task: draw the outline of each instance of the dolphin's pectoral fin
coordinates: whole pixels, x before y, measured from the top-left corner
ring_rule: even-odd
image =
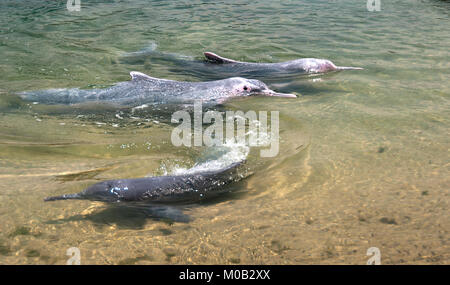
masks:
[[[190,222],[192,219],[190,216],[183,213],[182,210],[172,206],[156,206],[152,205],[147,208],[146,211],[147,214],[153,217],[164,220],[170,220],[175,222],[179,222],[186,223]]]
[[[215,63],[219,63],[223,64],[228,63],[237,63],[237,61],[231,59],[225,58],[211,52],[204,52],[204,54],[207,59],[208,60]]]

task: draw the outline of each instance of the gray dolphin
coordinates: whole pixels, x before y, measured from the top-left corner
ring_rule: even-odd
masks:
[[[190,202],[212,197],[222,193],[226,190],[226,186],[234,182],[241,180],[244,176],[239,171],[239,166],[243,165],[245,161],[240,161],[218,170],[206,171],[183,175],[147,177],[143,178],[110,180],[97,183],[87,188],[81,192],[73,194],[66,194],[59,196],[48,197],[43,200],[48,201],[76,199],[106,202],[142,202],[159,203]]]
[[[353,67],[343,67],[337,66],[329,60],[324,59],[306,58],[278,63],[259,63],[241,62],[231,59],[225,58],[211,52],[204,52],[206,60],[199,60],[194,57],[185,55],[158,51],[157,46],[154,42],[150,46],[136,52],[126,53],[121,56],[120,62],[131,65],[143,65],[148,68],[153,65],[162,65],[172,72],[209,80],[240,76],[246,78],[253,78],[262,80],[267,83],[297,75],[323,73],[331,71],[348,70],[358,70],[363,68]]]
[[[107,102],[120,105],[128,105],[172,103],[178,103],[182,104],[191,103],[195,100],[202,99],[205,103],[220,104],[232,97],[257,95],[285,97],[295,98],[297,95],[291,94],[278,93],[268,88],[266,84],[258,80],[235,77],[221,80],[202,82],[186,82],[155,78],[139,72],[130,72],[132,81],[121,82],[104,89],[95,89],[85,90],[77,88],[71,89],[55,89],[27,92],[23,92],[19,94],[25,100],[48,104],[76,104],[88,102]]]
[[[349,70],[361,70],[364,68],[337,66],[329,60],[325,59],[307,58],[298,59],[279,63],[259,63],[243,62],[223,57],[211,52],[205,52],[204,55],[209,62],[223,64],[233,69],[236,75],[246,74],[247,76],[252,73],[257,74],[263,74],[266,76],[277,76],[295,74],[308,74],[323,73],[332,71]]]

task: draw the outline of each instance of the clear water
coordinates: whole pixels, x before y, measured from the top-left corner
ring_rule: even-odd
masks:
[[[368,12],[365,1],[232,1],[83,1],[80,13],[67,11],[65,1],[4,1],[0,3],[0,227],[0,264],[66,264],[66,249],[75,246],[81,250],[81,264],[159,264],[163,263],[214,264],[366,264],[368,247],[379,247],[383,264],[449,263],[449,199],[450,47],[449,2],[433,0],[381,1],[381,12]],[[338,65],[365,67],[364,71],[350,71],[310,77],[301,76],[268,82],[273,89],[300,94],[299,99],[253,98],[229,102],[226,108],[242,110],[280,110],[281,154],[267,160],[251,152],[248,163],[254,174],[239,185],[237,194],[189,207],[186,211],[194,220],[187,224],[155,220],[136,213],[86,201],[42,202],[45,196],[76,192],[100,180],[164,174],[193,166],[202,150],[175,148],[170,142],[171,126],[149,112],[132,113],[128,110],[107,109],[97,106],[90,109],[37,105],[21,101],[15,94],[20,91],[53,88],[92,88],[129,80],[129,71],[136,70],[157,77],[181,80],[203,81],[212,79],[213,75],[199,73],[160,57],[136,63],[121,61],[122,54],[148,48],[157,43],[157,50],[182,56],[188,60],[200,60],[204,51],[212,51],[227,57],[252,62],[276,62],[304,57],[328,58]]]

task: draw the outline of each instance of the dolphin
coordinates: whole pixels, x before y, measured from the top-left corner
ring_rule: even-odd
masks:
[[[211,52],[204,52],[206,59],[211,63],[221,64],[221,65],[226,66],[230,69],[232,69],[237,76],[256,74],[262,74],[265,76],[278,76],[298,74],[313,74],[344,70],[361,70],[364,68],[354,67],[336,66],[334,63],[326,59],[308,58],[304,58],[278,63],[259,63],[243,62],[223,57]]]
[[[187,82],[155,78],[139,72],[134,71],[130,73],[131,77],[131,81],[121,82],[104,89],[92,89],[86,90],[77,88],[71,89],[53,89],[18,93],[24,100],[47,104],[77,104],[89,102],[106,102],[124,106],[135,106],[143,104],[188,104],[201,99],[206,104],[220,104],[233,97],[260,95],[294,98],[298,96],[291,94],[278,93],[268,88],[266,84],[258,80],[235,77],[215,81],[197,82]]]
[[[182,222],[187,222],[191,219],[176,208],[177,205],[191,203],[214,197],[222,193],[231,192],[230,184],[237,182],[248,176],[244,172],[240,170],[240,166],[244,164],[246,160],[241,160],[221,169],[202,171],[181,175],[147,177],[143,178],[110,180],[97,183],[78,193],[47,197],[44,201],[51,201],[75,199],[82,200],[99,201],[127,207],[131,206],[138,207],[145,205],[146,209],[153,215],[165,217]]]
[[[151,43],[151,45],[139,51],[124,54],[120,57],[120,61],[125,64],[143,66],[149,70],[153,65],[158,66],[163,66],[172,72],[209,80],[220,79],[237,76],[248,78],[260,79],[267,83],[275,82],[281,78],[289,78],[293,76],[299,75],[318,74],[332,71],[349,70],[360,70],[364,68],[354,67],[337,66],[329,60],[325,59],[307,58],[298,59],[290,61],[277,63],[260,63],[242,62],[220,56],[211,52],[204,52],[204,57],[201,61],[195,57],[181,54],[159,51],[155,43]]]
[[[161,176],[127,179],[109,180],[100,182],[93,185],[78,193],[55,196],[45,198],[44,201],[50,201],[76,199],[115,203],[122,202],[174,203],[193,202],[212,197],[227,191],[226,186],[234,182],[241,180],[244,176],[239,170],[239,166],[244,165],[245,159],[231,164],[221,169],[195,172],[190,174]]]

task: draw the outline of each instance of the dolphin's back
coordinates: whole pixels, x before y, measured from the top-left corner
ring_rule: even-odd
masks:
[[[309,65],[315,59],[310,59],[308,58],[276,63],[268,63],[246,62],[238,61],[220,56],[216,54],[209,52],[205,52],[204,54],[207,60],[210,62],[222,65],[222,68],[228,70],[236,76],[250,77],[267,76],[281,76],[293,73],[300,74],[309,72]]]
[[[105,101],[121,105],[129,105],[149,103],[168,103],[179,98],[183,91],[184,84],[173,82],[165,82],[164,84],[154,81],[133,81],[121,82],[116,84],[108,88],[102,89],[90,89],[86,90],[77,88],[69,89],[54,89],[23,92],[19,94],[24,100],[48,104],[63,104],[67,105],[84,103],[89,102],[100,102]]]
[[[175,103],[180,104],[187,103],[191,103],[196,99],[203,99],[207,101],[215,101],[227,95],[226,87],[229,79],[205,82],[189,82],[161,79],[148,76],[139,72],[130,72],[132,80],[118,83],[108,88],[102,89],[90,89],[86,90],[77,88],[69,89],[54,89],[24,92],[18,94],[25,100],[47,104],[76,104],[92,102],[106,102],[119,105],[128,106],[143,104],[166,104]]]
[[[214,171],[202,172],[191,174],[172,176],[163,176],[109,181],[121,189],[128,189],[121,191],[122,200],[129,201],[173,202],[194,201],[212,197],[228,190],[226,186],[241,179],[238,172],[238,167],[243,162],[235,163],[224,169]]]

